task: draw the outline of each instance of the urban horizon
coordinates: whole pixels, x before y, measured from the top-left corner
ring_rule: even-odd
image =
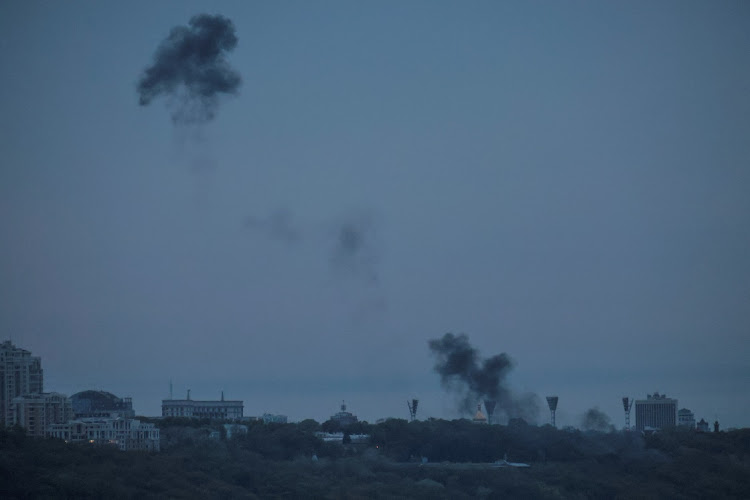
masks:
[[[243,417],[260,417],[264,414],[275,414],[287,416],[290,423],[310,419],[323,423],[338,411],[342,403],[361,420],[373,423],[382,419],[393,418],[410,419],[408,404],[411,398],[419,399],[419,408],[416,415],[418,420],[433,418],[445,419],[466,418],[471,419],[475,411],[460,411],[456,397],[441,388],[425,393],[434,401],[416,396],[404,396],[396,403],[396,396],[392,391],[382,392],[360,394],[344,390],[351,397],[331,401],[330,409],[326,410],[323,406],[330,401],[318,398],[304,397],[298,392],[292,392],[286,398],[284,392],[257,390],[254,394],[262,397],[248,397],[248,392],[231,392],[221,389],[210,392],[210,384],[197,382],[191,387],[199,387],[197,392],[186,385],[167,381],[165,395],[157,401],[141,399],[135,394],[117,392],[111,387],[123,387],[127,384],[100,384],[90,387],[80,387],[74,391],[72,386],[59,385],[69,390],[60,390],[50,387],[51,378],[48,370],[44,368],[44,358],[27,348],[16,344],[15,347],[29,351],[32,355],[42,358],[42,367],[45,375],[44,392],[56,392],[69,396],[87,390],[109,392],[120,398],[131,397],[136,416],[151,417],[162,417],[161,401],[170,400],[170,388],[174,400],[186,400],[190,390],[190,401],[220,401],[222,396],[228,401],[243,401]],[[556,409],[556,424],[558,428],[571,427],[582,429],[584,413],[593,408],[602,411],[613,430],[625,430],[625,419],[621,396],[617,400],[620,412],[613,415],[604,410],[607,406],[598,403],[578,411],[560,406]],[[677,410],[687,408],[694,413],[696,422],[703,419],[713,427],[714,421],[718,421],[722,430],[749,427],[745,425],[722,421],[721,416],[704,415],[687,404],[683,404],[681,396],[662,391],[661,395],[678,400]],[[535,395],[539,401],[538,418],[529,420],[530,424],[541,425],[550,424],[550,413],[543,395]],[[651,392],[640,395],[628,395],[632,401],[641,401],[651,397]],[[314,401],[318,412],[306,413],[299,408],[309,406]],[[631,429],[636,428],[636,415],[634,407],[630,414]],[[436,399],[444,410],[439,414],[433,413]],[[392,413],[377,413],[377,407],[390,408]],[[503,418],[492,423],[507,424],[507,418]],[[239,384],[225,383],[226,386],[239,388]],[[484,400],[477,399],[485,412]],[[566,399],[556,394],[563,405]],[[367,403],[373,399],[377,401],[375,405]],[[281,408],[287,411],[278,411],[274,408]],[[366,409],[362,413],[359,408]]]

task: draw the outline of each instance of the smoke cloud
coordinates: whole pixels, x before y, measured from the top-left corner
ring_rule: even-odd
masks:
[[[256,235],[267,239],[292,245],[311,244],[316,246],[320,244],[328,256],[330,270],[334,277],[349,279],[355,283],[367,285],[371,288],[378,288],[380,281],[378,266],[379,262],[379,250],[377,242],[377,226],[373,213],[367,210],[348,212],[337,218],[318,224],[302,223],[288,209],[280,209],[264,217],[251,215],[245,218],[243,226]],[[379,298],[376,302],[380,304],[378,308],[382,307],[383,300]]]
[[[150,104],[155,98],[163,95],[169,99],[167,104],[173,109],[172,118],[175,123],[202,123],[213,119],[217,111],[219,94],[236,94],[241,82],[240,74],[232,69],[224,56],[236,47],[238,41],[232,21],[222,16],[201,14],[191,18],[188,26],[179,26],[172,29],[169,35],[157,48],[152,65],[146,68],[137,85],[140,105],[145,106]]]
[[[286,210],[278,210],[263,218],[252,216],[247,217],[245,221],[245,227],[255,232],[262,234],[270,239],[288,244],[295,244],[301,241],[302,237],[302,231],[294,221],[291,213]]]
[[[335,226],[333,234],[333,246],[331,256],[331,264],[333,269],[339,273],[363,279],[368,283],[376,285],[379,281],[377,266],[377,254],[375,242],[376,236],[375,225],[372,217],[366,214],[349,215],[349,216]]]
[[[610,432],[614,431],[614,427],[611,423],[610,418],[596,407],[586,411],[583,416],[581,425],[584,431]]]
[[[440,375],[443,388],[459,394],[461,410],[469,413],[481,399],[495,401],[495,421],[500,414],[508,418],[521,418],[532,421],[537,419],[539,411],[539,401],[537,395],[531,394],[515,395],[507,385],[506,378],[513,366],[513,362],[505,352],[482,360],[479,351],[471,345],[466,334],[455,335],[447,332],[442,338],[430,340],[428,344],[432,354],[438,359],[433,369]]]

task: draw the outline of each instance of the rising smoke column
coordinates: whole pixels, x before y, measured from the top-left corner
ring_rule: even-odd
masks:
[[[505,352],[482,360],[477,349],[470,345],[467,334],[455,335],[447,332],[442,338],[430,340],[428,344],[432,353],[437,359],[434,369],[440,376],[443,387],[459,394],[461,401],[461,410],[469,413],[479,401],[484,399],[496,402],[496,412],[504,413],[509,418],[520,417],[529,420],[535,420],[539,410],[538,398],[534,394],[515,395],[508,386],[505,379],[513,366],[513,362]]]
[[[168,37],[159,45],[154,56],[153,64],[145,69],[137,85],[140,105],[145,106],[158,96],[166,96],[173,111],[172,118],[175,123],[202,123],[213,119],[217,111],[219,94],[235,94],[241,83],[240,74],[232,69],[224,56],[236,47],[238,41],[232,21],[222,16],[201,14],[191,18],[188,26],[178,26],[172,29]]]

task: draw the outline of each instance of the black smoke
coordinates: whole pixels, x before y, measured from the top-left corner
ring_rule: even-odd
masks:
[[[440,376],[443,387],[459,394],[461,410],[469,413],[481,399],[495,401],[495,420],[501,414],[508,418],[522,418],[526,420],[536,420],[539,412],[539,398],[533,394],[516,395],[507,385],[506,378],[513,366],[513,360],[504,352],[482,360],[478,350],[471,345],[466,334],[455,335],[447,332],[442,338],[430,340],[428,344],[432,353],[437,359],[434,369]]]
[[[588,410],[583,414],[581,425],[583,430],[601,432],[610,432],[614,431],[614,427],[611,423],[610,418],[596,407]]]
[[[220,15],[199,14],[191,18],[188,26],[178,26],[172,29],[168,37],[159,45],[154,56],[153,64],[145,69],[137,85],[140,105],[145,106],[158,96],[166,96],[173,111],[172,118],[175,123],[201,123],[214,119],[218,106],[218,98],[220,94],[235,94],[241,84],[241,78],[238,72],[231,68],[225,56],[235,48],[238,41],[232,21]]]

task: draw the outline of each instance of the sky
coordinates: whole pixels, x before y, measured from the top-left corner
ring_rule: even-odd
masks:
[[[559,396],[557,426],[578,425],[585,410],[598,406],[619,428],[624,424],[621,397],[642,398],[656,390],[722,427],[750,426],[750,34],[750,3],[743,1],[660,1],[324,2],[1,2],[0,20],[0,336],[42,357],[46,390],[67,393],[97,388],[132,398],[137,414],[158,415],[171,383],[175,397],[243,399],[246,416],[280,412],[293,420],[327,420],[345,399],[349,410],[366,420],[408,416],[407,399],[420,398],[418,417],[460,418],[457,395],[443,389],[427,342],[448,332],[465,333],[484,358],[506,352],[514,364],[507,383],[517,392]],[[243,80],[236,93],[218,96],[215,118],[195,124],[172,121],[179,100],[160,96],[140,106],[137,85],[169,31],[199,14],[219,14],[233,21],[239,43],[225,58]]]

